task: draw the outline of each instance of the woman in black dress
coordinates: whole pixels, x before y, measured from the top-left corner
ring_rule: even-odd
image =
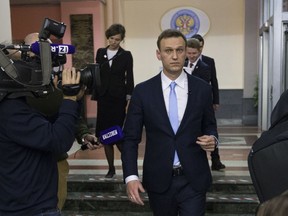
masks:
[[[108,41],[108,46],[104,48],[98,48],[96,56],[96,61],[100,66],[101,86],[94,90],[92,98],[97,100],[97,111],[96,132],[96,136],[99,137],[100,130],[101,131],[117,125],[122,127],[123,125],[126,113],[126,107],[128,106],[131,95],[134,88],[133,65],[133,58],[131,52],[123,49],[119,44],[125,39],[125,27],[120,24],[113,24],[106,30],[105,35]],[[114,145],[116,145],[121,153],[121,141],[117,142],[116,144],[104,145],[105,153],[108,162],[109,168],[106,178],[111,178],[115,175],[114,156]]]

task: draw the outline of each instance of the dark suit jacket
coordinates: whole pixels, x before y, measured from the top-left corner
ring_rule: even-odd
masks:
[[[287,121],[288,117],[288,90],[285,90],[281,95],[277,103],[273,109],[271,115],[270,119],[271,125],[270,127],[274,127],[277,124],[282,121]]]
[[[193,75],[200,78],[204,80],[208,83],[210,84],[211,80],[211,70],[209,66],[199,59],[192,73],[192,75]],[[184,65],[185,66],[187,67],[188,65],[188,61],[187,59]]]
[[[135,88],[131,99],[124,129],[125,136],[121,155],[124,178],[130,175],[138,175],[137,159],[138,151],[138,145],[141,141],[143,125],[146,131],[146,143],[143,167],[143,185],[148,191],[163,192],[168,188],[172,180],[172,172],[174,152],[176,148],[185,175],[195,190],[200,191],[206,191],[211,183],[211,176],[206,153],[196,142],[197,137],[206,134],[213,134],[217,137],[216,122],[212,105],[211,90],[211,86],[198,78],[187,74],[188,78],[188,87],[189,91],[186,109],[183,118],[176,134],[173,132],[166,109],[163,94],[160,73],[149,80],[139,84]]]
[[[107,55],[107,47],[105,48],[101,48],[97,50],[96,59],[96,63],[99,63],[100,67],[101,87],[95,90],[94,90],[92,98],[96,100],[100,96],[104,95],[105,93],[109,93],[109,95],[119,98],[126,98],[126,95],[131,95],[134,87],[133,68],[133,58],[131,52],[127,51],[120,47],[113,59],[111,67],[110,68],[109,61]]]
[[[211,71],[211,82],[213,97],[213,104],[220,104],[219,97],[219,89],[217,77],[215,63],[214,59],[210,57],[203,55],[202,56],[202,61],[205,63],[210,67]]]

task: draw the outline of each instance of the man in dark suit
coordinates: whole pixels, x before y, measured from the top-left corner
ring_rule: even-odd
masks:
[[[186,55],[187,57],[184,64],[184,70],[188,73],[200,78],[206,81],[206,82],[210,84],[211,78],[211,71],[210,67],[206,64],[199,58],[200,54],[200,44],[198,40],[196,39],[188,39],[187,44],[187,51]]]
[[[213,97],[213,106],[215,111],[217,111],[219,107],[220,102],[219,101],[219,89],[217,75],[216,70],[215,63],[214,59],[208,56],[202,54],[203,49],[204,45],[204,39],[201,35],[197,34],[196,34],[191,37],[197,39],[200,43],[200,59],[210,67],[211,71],[211,82]]]
[[[199,42],[199,46],[198,44],[196,45],[194,41],[192,46],[196,47],[197,45],[197,58],[204,63],[209,66],[210,76],[210,78],[208,82],[210,83],[212,87],[213,107],[215,111],[217,111],[219,107],[219,94],[218,79],[217,81],[215,62],[213,58],[206,56],[202,55],[202,52],[204,44],[204,40],[202,36],[198,34],[196,34],[191,37],[191,41],[198,40]],[[219,152],[219,148],[215,148],[215,149],[211,154],[211,160],[212,162],[211,169],[214,170],[218,171],[226,168],[226,166],[221,162]],[[199,70],[192,74],[198,76],[199,72]],[[188,48],[190,43],[188,39]],[[204,79],[204,80],[208,81],[205,79]]]
[[[167,29],[160,34],[157,41],[158,50],[156,52],[158,60],[162,61],[163,71],[154,77],[136,86],[132,95],[124,128],[124,142],[121,156],[124,176],[127,188],[127,195],[132,202],[140,205],[144,205],[139,192],[147,190],[150,206],[155,216],[201,216],[205,214],[206,193],[211,184],[211,174],[207,158],[206,152],[214,150],[217,140],[217,131],[211,95],[211,86],[207,83],[186,73],[183,69],[186,53],[186,38],[181,32],[171,29]],[[141,141],[143,125],[146,131],[146,143],[143,170],[143,186],[139,178],[137,163],[138,145]]]

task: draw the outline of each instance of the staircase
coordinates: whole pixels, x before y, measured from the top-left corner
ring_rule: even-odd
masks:
[[[68,178],[68,195],[62,214],[64,216],[152,216],[149,206],[148,198],[146,194],[143,194],[144,206],[139,206],[130,202],[126,196],[125,187],[123,183],[122,176],[117,176],[110,180],[105,179],[102,175],[84,175],[70,174]],[[249,176],[213,176],[213,184],[207,195],[207,199],[206,216],[253,216],[258,205],[258,199]]]

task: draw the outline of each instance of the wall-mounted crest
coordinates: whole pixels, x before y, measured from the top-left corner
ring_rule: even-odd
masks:
[[[170,28],[177,29],[180,31],[188,38],[195,34],[199,34],[203,36],[209,31],[210,26],[210,22],[208,16],[202,11],[198,9],[191,7],[182,7],[178,8],[175,8],[171,10],[170,10],[163,15],[161,21],[161,26],[162,30]]]

